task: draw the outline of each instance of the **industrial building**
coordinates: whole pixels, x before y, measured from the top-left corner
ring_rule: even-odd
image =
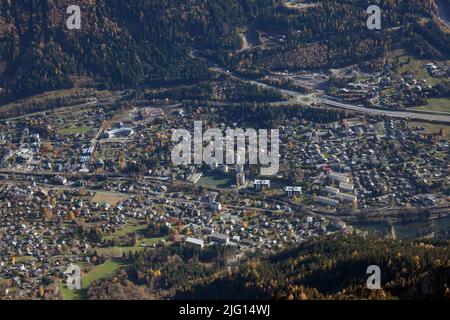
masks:
[[[185,243],[188,245],[202,249],[204,246],[204,242],[203,240],[191,237],[187,237],[185,240]]]
[[[123,128],[113,129],[108,131],[104,133],[104,138],[126,138],[131,136],[135,133],[133,129],[124,127]]]
[[[336,207],[339,205],[339,201],[334,199],[332,199],[327,197],[319,196],[316,201],[318,204],[327,206]]]

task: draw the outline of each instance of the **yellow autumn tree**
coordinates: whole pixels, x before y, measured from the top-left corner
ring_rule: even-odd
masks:
[[[53,218],[53,212],[49,209],[50,208],[44,207],[42,211],[45,218],[45,219],[49,220]]]
[[[125,169],[126,167],[126,161],[125,157],[123,153],[121,153],[119,157],[119,168],[121,171]]]

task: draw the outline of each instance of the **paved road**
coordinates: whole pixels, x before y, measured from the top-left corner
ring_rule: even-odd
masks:
[[[406,111],[397,111],[376,109],[353,105],[347,103],[339,102],[326,95],[309,94],[307,95],[291,90],[284,89],[246,78],[222,67],[202,57],[197,56],[195,52],[191,52],[191,56],[196,58],[205,60],[208,64],[211,71],[228,75],[230,78],[254,85],[258,86],[262,88],[275,90],[289,98],[289,101],[275,102],[270,104],[281,106],[303,101],[307,98],[314,102],[327,106],[349,110],[367,114],[389,116],[393,118],[405,119],[409,119],[440,122],[450,124],[450,115],[433,114],[429,113]]]
[[[420,113],[405,111],[396,111],[376,109],[357,106],[349,104],[338,102],[325,97],[323,98],[318,98],[315,100],[319,103],[330,106],[355,111],[368,114],[381,115],[389,116],[395,118],[407,119],[408,118],[412,119],[450,123],[450,115],[429,114],[425,113]]]
[[[99,189],[93,188],[88,186],[84,187],[65,186],[42,183],[37,181],[36,186],[44,187],[49,190],[60,190],[67,191],[78,190],[82,189],[87,191],[108,193],[114,195],[127,197],[134,196],[145,196],[146,199],[155,201],[162,200],[167,200],[167,201],[179,204],[187,204],[185,205],[194,204],[204,207],[209,207],[209,203],[197,200],[188,200],[184,198],[180,197],[169,197],[165,194],[152,195],[136,190],[132,192],[123,192],[111,190]],[[227,204],[224,204],[225,207],[236,210],[243,210],[259,212],[270,212],[275,213],[279,212],[278,210],[269,208],[264,208],[247,206]],[[2,180],[0,184],[5,184],[18,182],[15,180]],[[20,180],[19,182],[23,183],[24,181]],[[180,181],[176,181],[180,183],[185,183]]]

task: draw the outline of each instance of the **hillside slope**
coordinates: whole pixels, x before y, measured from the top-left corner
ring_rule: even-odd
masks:
[[[241,4],[254,1],[213,0],[209,1],[183,0],[153,0],[131,1],[95,0],[67,1],[38,0],[26,0],[22,1],[1,1],[0,6],[0,82],[4,95],[23,96],[50,89],[73,86],[74,76],[88,76],[94,83],[107,87],[128,86],[152,81],[185,80],[204,78],[208,75],[206,67],[188,59],[188,52],[195,42],[211,45],[232,33],[235,25],[239,23],[245,18]],[[80,5],[82,13],[82,30],[68,30],[65,26],[67,17],[66,8],[73,3]],[[263,3],[268,1],[257,1]]]
[[[222,276],[198,285],[187,291],[181,293],[175,298],[190,299],[301,299],[418,299],[450,299],[450,291],[445,285],[450,279],[450,257],[446,243],[436,245],[378,239],[353,237],[346,238],[338,236],[320,240],[312,240],[294,248],[267,258],[255,259],[234,268]],[[366,288],[366,268],[371,265],[380,266],[381,274],[382,290],[372,291]]]
[[[110,278],[93,283],[87,291],[88,299],[208,299],[237,299],[244,300],[263,299],[312,300],[334,299],[450,299],[450,289],[446,287],[450,277],[450,254],[447,241],[428,243],[383,239],[371,237],[334,235],[319,239],[313,239],[275,254],[256,253],[246,261],[242,261],[232,266],[227,266],[226,260],[240,251],[232,246],[210,246],[200,250],[181,245],[146,250],[135,255],[121,258],[130,266],[121,270]],[[380,266],[382,290],[369,290],[366,286],[367,276],[366,271],[369,265]],[[135,292],[140,292],[141,297],[136,297]]]
[[[383,31],[367,32],[365,10],[372,1],[338,0],[325,0],[304,10],[286,7],[283,0],[154,0],[129,1],[109,0],[27,0],[19,1],[5,0],[0,3],[0,101],[15,99],[48,90],[82,85],[92,85],[105,88],[117,88],[141,85],[156,85],[167,82],[190,81],[209,78],[209,72],[205,64],[189,55],[192,49],[199,49],[210,57],[233,68],[256,69],[304,68],[343,65],[377,58],[383,55],[388,37],[386,29],[396,26],[409,26],[406,32],[422,27],[416,23],[421,16],[427,16],[431,5],[421,0],[382,1],[385,18]],[[262,41],[261,35],[268,34],[275,39],[282,36],[285,41],[265,47],[265,43],[250,50],[239,50],[244,42],[238,32],[239,27],[249,28],[254,39]],[[69,31],[66,27],[66,8],[72,4],[80,5],[82,12],[82,29]],[[433,45],[445,47],[445,41],[430,27],[427,32],[434,34]]]

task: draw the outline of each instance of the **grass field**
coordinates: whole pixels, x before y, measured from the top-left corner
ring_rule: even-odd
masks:
[[[127,256],[130,252],[133,253],[142,251],[146,248],[140,245],[143,244],[149,246],[155,244],[162,240],[168,241],[168,237],[164,236],[165,237],[160,237],[146,238],[140,239],[135,246],[126,246],[122,247],[118,246],[100,248],[96,248],[95,251],[99,254],[109,257],[114,258],[118,258],[122,256],[124,252]]]
[[[428,111],[434,111],[450,113],[450,99],[446,98],[430,98],[427,105],[420,106],[411,108],[412,109]]]
[[[393,50],[395,51],[390,52],[388,61],[391,63],[395,63],[397,59],[401,65],[396,70],[396,74],[399,75],[406,73],[410,73],[414,75],[417,79],[422,80],[427,80],[428,85],[434,85],[443,81],[445,78],[435,78],[431,76],[428,72],[425,67],[427,63],[434,62],[440,64],[450,64],[450,60],[426,60],[415,57],[406,53],[403,49]]]
[[[140,226],[127,224],[123,229],[118,230],[112,234],[104,236],[103,239],[104,240],[112,240],[116,238],[119,238],[128,234],[136,232],[142,232],[145,230],[145,226]]]
[[[198,185],[206,187],[225,188],[229,187],[230,186],[235,183],[234,179],[229,175],[218,173],[207,173],[209,174],[204,174],[200,179],[198,183]]]
[[[65,284],[66,283],[60,282],[62,283],[58,283],[58,286],[62,296],[63,300],[81,300],[85,299],[85,290],[72,290],[67,288]]]
[[[82,275],[82,290],[71,290],[66,287],[65,283],[59,283],[59,289],[61,290],[62,296],[64,300],[80,300],[86,298],[86,290],[94,281],[102,279],[107,277],[113,274],[121,267],[126,266],[123,263],[114,261],[109,261],[105,263],[94,267],[87,273]]]
[[[109,276],[111,275],[124,265],[123,263],[112,261],[110,261],[103,264],[96,266],[85,275],[82,278],[82,288],[86,289],[87,288],[95,281]]]
[[[58,133],[58,134],[62,135],[66,135],[81,134],[90,132],[96,130],[91,126],[79,126],[81,127],[76,126],[73,126],[65,128],[59,130]]]
[[[449,125],[437,124],[425,122],[411,121],[409,124],[410,127],[423,127],[425,128],[425,132],[430,133],[437,133],[442,129],[446,130],[446,132],[450,132],[450,127]]]
[[[138,246],[133,246],[121,247],[113,246],[115,247],[110,247],[100,248],[96,249],[97,252],[102,255],[110,257],[117,257],[115,258],[121,257],[124,253],[128,255],[131,251],[131,253],[140,252],[144,250],[144,247]]]
[[[97,192],[94,197],[93,196],[92,202],[100,204],[105,203],[109,204],[110,205],[115,205],[119,202],[124,200],[128,198],[127,197],[122,195],[114,194],[116,193],[101,192]]]
[[[96,155],[96,159],[97,158],[105,160],[110,160],[117,161],[117,160],[119,157],[119,150],[115,149],[111,149],[104,145],[103,143],[102,148],[102,150],[101,151],[97,151]]]
[[[167,241],[168,239],[167,235],[162,237],[144,238],[140,240],[139,239],[139,244],[152,245],[157,243],[162,240],[163,240]]]
[[[16,258],[16,263],[21,263],[28,262],[34,260],[38,260],[35,257],[31,256],[19,256],[17,257]]]

